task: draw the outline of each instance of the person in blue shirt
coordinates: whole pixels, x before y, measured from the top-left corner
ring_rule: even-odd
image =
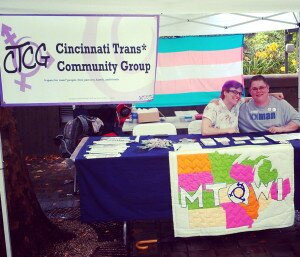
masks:
[[[251,100],[242,104],[240,108],[238,121],[240,132],[254,132],[267,131],[271,133],[278,133],[291,132],[299,129],[300,125],[300,115],[288,102],[284,100],[280,100],[270,95],[269,94],[269,85],[266,79],[261,75],[255,75],[250,81],[250,85],[249,92],[252,98]]]

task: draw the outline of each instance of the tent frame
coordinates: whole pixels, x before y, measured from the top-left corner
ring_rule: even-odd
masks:
[[[292,25],[299,26],[299,22],[297,17],[295,13],[293,11],[293,15],[295,19],[295,22],[290,22],[279,19],[271,19],[274,17],[279,16],[283,14],[287,14],[287,12],[282,12],[264,16],[260,16],[247,14],[237,13],[231,13],[231,15],[235,15],[238,16],[251,18],[251,20],[244,22],[240,22],[230,25],[219,25],[211,23],[204,22],[200,21],[205,18],[212,17],[216,16],[221,14],[222,13],[217,13],[209,14],[190,19],[186,19],[170,15],[162,14],[161,15],[161,16],[171,18],[175,20],[177,20],[177,22],[169,23],[163,25],[160,27],[166,27],[172,25],[188,22],[196,23],[214,27],[222,28],[226,30],[227,29],[255,22],[261,20],[269,21]]]

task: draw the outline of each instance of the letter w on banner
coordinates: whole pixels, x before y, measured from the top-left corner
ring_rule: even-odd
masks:
[[[291,145],[273,145],[271,146],[244,146],[232,148],[204,149],[200,151],[187,153],[170,152],[169,158],[170,166],[170,174],[174,231],[175,236],[184,237],[206,235],[219,235],[266,229],[287,227],[294,224],[294,152]]]
[[[243,82],[243,68],[242,64],[243,58],[243,35],[224,35],[220,36],[196,36],[169,38],[160,38],[158,43],[158,59],[154,101],[138,104],[139,107],[157,107],[180,106],[205,105],[212,99],[220,96],[221,88],[225,81],[232,80]]]

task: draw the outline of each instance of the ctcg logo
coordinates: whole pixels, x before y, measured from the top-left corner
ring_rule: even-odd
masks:
[[[39,44],[30,40],[30,37],[26,36],[18,38],[16,34],[13,32],[11,27],[2,23],[1,31],[1,35],[4,39],[5,46],[5,50],[2,66],[4,71],[9,74],[16,74],[19,76],[19,80],[15,78],[14,83],[20,87],[20,91],[25,92],[26,89],[31,89],[31,85],[26,82],[27,78],[32,77],[39,72],[41,67],[48,69],[54,61],[53,57],[48,53],[46,48],[46,44],[44,43]]]
[[[45,55],[46,51],[46,47],[45,43],[39,44],[35,50],[29,41],[24,43],[19,45],[6,46],[5,48],[8,52],[5,57],[3,66],[5,71],[8,73],[12,73],[21,72],[23,67],[27,69],[35,69],[37,65],[47,68],[48,60],[50,57],[49,55]]]

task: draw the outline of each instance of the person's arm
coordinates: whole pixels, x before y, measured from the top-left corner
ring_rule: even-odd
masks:
[[[280,133],[296,131],[300,126],[300,113],[295,110],[294,107],[284,100],[279,100],[281,101],[277,101],[277,106],[276,108],[281,110],[281,114],[280,117],[282,121],[281,124],[285,124],[286,125],[278,126],[273,126],[268,129],[269,132],[274,133]]]
[[[278,127],[274,126],[271,127],[267,130],[271,133],[280,133],[296,131],[298,128],[299,130],[299,125],[292,121],[291,121],[286,125]]]
[[[224,129],[214,128],[212,125],[212,124],[211,120],[205,117],[203,117],[202,121],[201,130],[201,134],[204,135],[215,135],[222,134],[233,133],[237,133],[236,129],[234,128],[228,128]]]
[[[284,99],[284,96],[282,92],[277,92],[279,93],[270,93],[268,94],[280,100]]]
[[[253,98],[251,97],[244,97],[243,100],[243,102],[247,103]]]

